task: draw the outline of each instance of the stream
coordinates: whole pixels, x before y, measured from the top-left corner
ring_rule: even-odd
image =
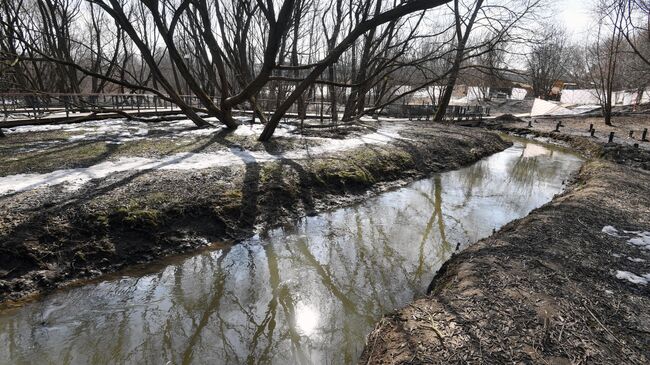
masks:
[[[382,315],[406,305],[416,297],[423,296],[436,271],[456,250],[491,234],[494,230],[544,204],[563,189],[568,178],[579,169],[583,161],[577,156],[554,146],[513,138],[513,146],[465,168],[436,175],[366,200],[359,204],[302,219],[291,226],[276,229],[263,236],[258,235],[228,249],[210,250],[110,276],[102,280],[54,292],[35,302],[0,312],[0,364],[238,364],[242,363],[307,364],[355,363],[364,347],[365,338]]]

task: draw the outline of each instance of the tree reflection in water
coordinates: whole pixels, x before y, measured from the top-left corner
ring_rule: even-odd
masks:
[[[493,229],[522,216],[551,199],[562,187],[562,181],[579,168],[581,161],[574,156],[538,146],[530,147],[518,141],[513,147],[461,170],[441,174],[368,200],[361,204],[302,220],[290,229],[274,230],[264,237],[257,236],[230,249],[198,254],[154,273],[143,273],[59,292],[21,308],[0,314],[0,343],[6,344],[0,355],[1,364],[42,363],[72,364],[81,363],[237,363],[318,363],[351,363],[356,361],[368,332],[381,315],[423,294],[435,272],[459,244],[463,245],[489,235]]]

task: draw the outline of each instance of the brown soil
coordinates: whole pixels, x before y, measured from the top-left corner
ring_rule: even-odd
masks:
[[[231,243],[250,235],[307,214],[345,205],[434,172],[458,168],[509,146],[495,134],[485,131],[412,122],[399,132],[405,139],[386,145],[370,145],[346,152],[304,160],[282,160],[278,162],[188,171],[146,171],[115,173],[102,180],[92,180],[79,191],[69,192],[60,186],[29,191],[0,197],[0,302],[15,301],[31,294],[45,292],[79,279],[94,277],[137,263],[148,262],[167,255],[194,250],[214,242],[226,241]],[[31,162],[34,171],[50,171],[70,162],[64,155],[54,163],[45,156]],[[272,145],[255,144],[249,148],[267,148],[272,154],[278,144],[284,149],[292,147],[275,141]],[[156,155],[155,146],[148,142],[142,153]],[[250,147],[239,141],[215,141],[211,143],[238,143],[241,149]],[[71,156],[80,166],[87,163]],[[92,156],[102,153],[90,149]],[[132,147],[143,149],[143,144]]]
[[[422,364],[455,363],[644,364],[650,363],[650,285],[637,284],[616,277],[618,269],[641,275],[650,274],[650,251],[627,243],[627,238],[614,237],[602,232],[603,227],[609,225],[627,231],[650,231],[650,174],[647,170],[649,158],[638,149],[620,147],[631,158],[623,158],[592,140],[570,135],[536,131],[535,134],[556,137],[588,155],[604,158],[588,161],[568,191],[524,218],[510,223],[492,236],[469,247],[446,263],[433,281],[429,295],[382,319],[370,334],[360,364]],[[520,124],[513,130],[523,131]]]
[[[543,119],[537,118],[527,118],[524,120],[506,120],[498,127],[505,128],[525,128],[537,132],[546,133],[550,133],[554,131],[559,120],[562,124],[560,131],[561,134],[584,137],[599,143],[607,143],[611,132],[615,132],[613,142],[617,144],[630,145],[639,144],[639,148],[643,149],[650,150],[650,115],[633,115],[629,116],[614,116],[612,126],[605,125],[603,117],[569,117],[547,118]],[[641,141],[643,129],[649,129],[647,137],[648,141]],[[595,130],[594,137],[591,137],[589,129],[592,124]],[[532,119],[532,127],[528,128],[528,121]],[[631,130],[633,134],[631,138],[629,134]]]

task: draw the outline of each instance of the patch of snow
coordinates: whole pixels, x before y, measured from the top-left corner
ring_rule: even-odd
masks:
[[[84,168],[65,169],[43,174],[22,174],[0,177],[0,195],[30,190],[36,188],[68,183],[68,189],[75,190],[90,180],[103,178],[114,172],[152,170],[189,170],[274,161],[285,159],[302,159],[310,156],[345,151],[364,145],[382,145],[399,138],[398,126],[390,126],[359,137],[340,140],[336,139],[318,138],[324,142],[319,146],[290,151],[283,154],[271,154],[265,151],[247,151],[235,146],[229,150],[212,153],[180,153],[156,159],[136,157],[126,157],[111,161],[107,161]],[[111,143],[120,143],[118,140]]]
[[[641,258],[637,258],[629,257],[628,255],[627,259],[632,262],[638,263],[643,262],[647,261],[646,260]]]
[[[240,136],[259,136],[262,132],[265,126],[261,124],[256,124],[242,123],[238,128],[233,131],[234,134]],[[288,126],[279,124],[273,134],[274,137],[284,137],[291,134],[295,129],[295,127]]]
[[[58,170],[50,173],[40,174],[20,174],[7,176],[0,178],[0,196],[9,193],[29,190],[40,187],[57,185],[63,183],[68,183],[70,189],[75,190],[86,182],[92,179],[106,177],[109,173],[124,171],[134,169],[147,164],[149,160],[141,158],[124,158],[114,162],[110,161],[103,162],[86,168],[68,169]]]
[[[647,285],[650,280],[650,273],[640,276],[635,274],[628,271],[617,270],[615,276],[616,274],[616,278],[622,280],[626,280],[635,284],[643,285]]]
[[[180,136],[205,136],[214,134],[219,132],[223,129],[219,128],[196,128],[198,129],[193,129],[179,132],[177,135]]]
[[[621,238],[628,238],[627,243],[633,245],[640,247],[641,249],[645,249],[650,250],[650,232],[644,231],[631,231],[623,230],[622,232],[629,235],[620,235],[617,229],[612,226],[608,225],[603,227],[602,232],[614,237]],[[635,237],[628,236],[630,235],[637,236]]]
[[[622,257],[622,255],[617,253],[612,253],[611,256],[618,258]]]
[[[630,238],[627,242],[630,244],[637,246],[643,249],[650,250],[650,232],[640,232],[636,233],[637,237]]]
[[[196,242],[201,245],[207,245],[211,242],[206,238],[204,237],[200,237],[196,239]]]
[[[78,125],[72,124],[54,124],[50,125],[29,125],[9,128],[5,130],[5,134],[13,134],[33,132],[40,132],[60,130],[67,131],[83,131],[84,129]]]
[[[618,231],[615,227],[608,225],[606,226],[604,226],[601,231],[602,232],[611,236],[616,237],[621,237],[618,233]]]
[[[72,136],[67,140],[71,141],[75,141],[82,140],[86,138],[86,136],[85,134],[82,134],[78,135],[74,135]]]

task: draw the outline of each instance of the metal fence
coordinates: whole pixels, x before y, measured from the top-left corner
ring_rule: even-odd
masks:
[[[69,117],[73,114],[84,113],[94,113],[123,111],[131,113],[167,111],[179,110],[178,106],[157,95],[151,94],[67,94],[5,93],[0,95],[0,108],[5,118],[22,119],[37,119],[55,116],[64,117]],[[414,104],[396,103],[387,106],[372,114],[385,116],[407,118],[428,119],[436,113],[436,106],[428,104]],[[484,115],[489,115],[489,108],[485,109],[481,106],[449,106],[446,111],[445,119],[450,120],[477,119]],[[331,118],[332,110],[332,103],[328,100],[307,100],[303,102],[305,117],[324,120]],[[278,108],[279,102],[274,99],[255,99],[258,110],[269,116]],[[202,102],[193,94],[180,96],[189,107],[203,108]],[[287,112],[287,116],[302,117],[298,102],[294,103]],[[253,109],[252,103],[245,102],[237,108],[234,112],[251,113]],[[337,103],[337,114],[342,116],[345,103]],[[220,99],[213,99],[214,104],[219,105]]]

